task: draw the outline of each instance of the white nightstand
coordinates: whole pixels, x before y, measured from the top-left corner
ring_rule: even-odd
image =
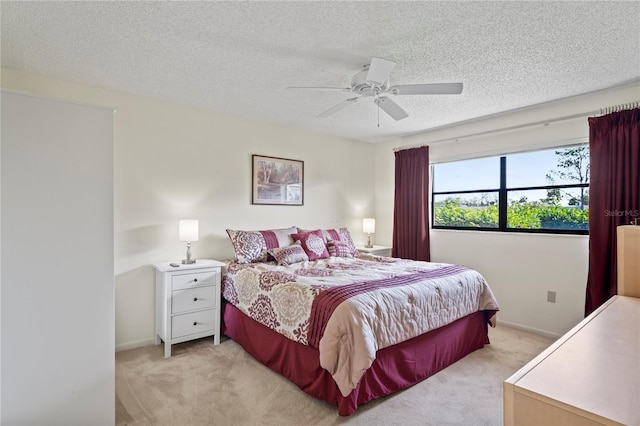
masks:
[[[373,247],[369,248],[362,246],[357,246],[356,249],[362,253],[366,253],[374,255],[386,257],[390,257],[392,248],[390,247],[385,246],[373,245]]]
[[[220,344],[220,298],[221,268],[225,265],[217,260],[199,259],[194,264],[184,265],[177,261],[178,267],[171,266],[169,262],[157,263],[153,265],[156,270],[156,332],[155,343],[159,344],[164,341],[164,351],[165,357],[171,357],[171,345],[207,336],[214,336],[214,344]]]

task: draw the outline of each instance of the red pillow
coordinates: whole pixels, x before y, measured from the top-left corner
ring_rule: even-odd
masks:
[[[329,253],[321,230],[309,231],[311,232],[292,234],[290,235],[295,241],[299,241],[302,247],[311,261],[330,257]]]

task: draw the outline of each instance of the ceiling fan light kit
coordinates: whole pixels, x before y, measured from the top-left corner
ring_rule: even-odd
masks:
[[[326,118],[363,98],[373,98],[373,102],[394,120],[398,121],[408,117],[408,113],[399,105],[386,95],[449,95],[460,94],[463,89],[463,83],[441,83],[397,85],[389,86],[388,79],[389,75],[395,66],[395,62],[379,58],[373,58],[370,64],[365,65],[362,70],[354,75],[351,80],[351,86],[346,88],[340,87],[288,87],[288,89],[311,89],[349,91],[357,95],[338,104],[319,114],[317,118]]]

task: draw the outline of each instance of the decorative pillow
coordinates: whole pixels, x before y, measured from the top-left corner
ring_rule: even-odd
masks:
[[[308,256],[310,261],[321,259],[329,257],[329,253],[321,230],[309,231],[311,232],[292,234],[291,236],[295,241],[300,242],[300,244]]]
[[[327,246],[330,256],[337,257],[347,257],[351,258],[354,257],[352,249],[348,243],[343,241],[337,240],[327,240]]]
[[[227,229],[226,231],[233,245],[238,263],[248,263],[263,262],[268,260],[267,254],[270,249],[292,245],[293,241],[290,235],[297,232],[297,226],[288,228],[258,231],[248,231]]]
[[[322,233],[326,242],[330,240],[337,241],[341,241],[347,243],[351,251],[351,255],[358,258],[359,252],[356,248],[350,235],[349,230],[345,227],[337,229],[323,229]],[[298,227],[298,232],[309,232],[299,228]]]
[[[268,253],[277,261],[278,265],[282,265],[286,266],[292,264],[307,261],[310,259],[300,244],[297,243],[290,246],[275,248],[268,250]]]
[[[336,239],[347,244],[352,255],[352,256],[357,257],[359,253],[352,239],[349,230],[345,227],[337,229],[333,229],[327,230],[327,233],[332,236],[331,240],[332,238],[335,242]],[[335,238],[336,233],[339,238]]]

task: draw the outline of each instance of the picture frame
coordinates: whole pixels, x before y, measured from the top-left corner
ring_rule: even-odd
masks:
[[[302,206],[304,201],[304,162],[299,160],[288,159],[252,154],[252,204],[261,205],[279,205]]]

